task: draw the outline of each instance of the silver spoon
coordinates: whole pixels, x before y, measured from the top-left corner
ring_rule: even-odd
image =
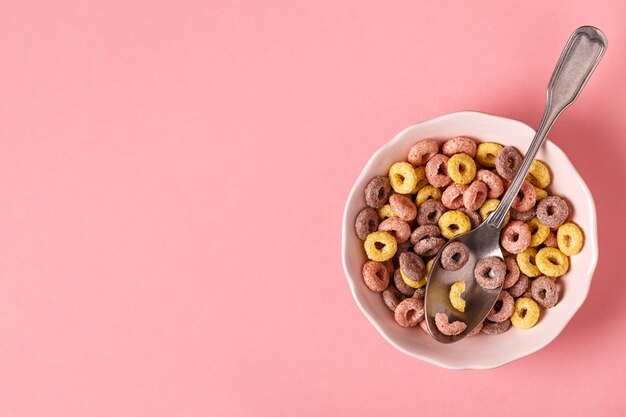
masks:
[[[470,253],[467,263],[458,271],[449,271],[443,268],[440,261],[441,250],[437,256],[431,269],[426,288],[425,303],[425,319],[431,335],[438,341],[444,343],[452,343],[462,339],[484,320],[495,304],[501,291],[501,287],[489,290],[483,288],[475,282],[474,273],[475,265],[480,259],[493,256],[504,259],[499,242],[504,220],[527,174],[531,164],[551,127],[559,115],[574,102],[591,75],[604,53],[607,45],[607,39],[599,29],[589,26],[584,26],[577,29],[569,39],[556,66],[548,87],[546,107],[540,125],[516,175],[496,210],[476,229],[453,238],[447,244],[456,241],[460,241],[468,246]],[[435,313],[446,313],[451,321],[462,320],[468,327],[460,334],[452,336],[445,335],[439,331],[435,323]],[[465,290],[461,296],[466,302],[465,312],[461,313],[452,307],[449,301],[449,293],[452,283],[465,280]]]

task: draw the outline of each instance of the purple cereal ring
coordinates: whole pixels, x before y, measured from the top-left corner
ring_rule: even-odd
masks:
[[[429,160],[438,153],[439,147],[438,143],[436,141],[429,139],[425,139],[413,145],[409,150],[408,159],[411,164],[416,167],[426,165]]]
[[[444,190],[442,194],[441,201],[446,208],[453,209],[457,209],[463,206],[463,196],[464,192],[468,189],[468,185],[453,183]]]
[[[400,291],[400,293],[406,296],[410,297],[414,295],[415,289],[406,284],[402,278],[399,267],[395,272],[393,278],[395,287]]]
[[[421,287],[416,289],[413,295],[413,297],[419,299],[423,301],[425,297],[425,287]]]
[[[501,177],[508,180],[512,180],[519,169],[522,162],[523,157],[514,147],[510,146],[506,146],[501,149],[496,158],[496,170]]]
[[[403,243],[407,242],[409,238],[411,233],[411,229],[408,223],[398,217],[391,217],[393,218],[388,218],[381,222],[377,230],[390,232],[396,239],[397,243]]]
[[[474,158],[476,153],[477,147],[475,141],[468,137],[458,136],[450,139],[445,142],[442,147],[442,153],[448,156],[451,156],[458,153],[464,153]]]
[[[547,247],[551,247],[555,248],[558,247],[556,235],[552,230],[548,235],[548,237],[544,240],[543,244]]]
[[[404,195],[398,194],[392,194],[389,198],[389,203],[395,215],[401,219],[409,222],[416,218],[417,214],[417,209],[415,205],[412,200],[408,197]]]
[[[368,184],[365,189],[365,196],[366,204],[374,209],[378,209],[384,206],[392,193],[392,189],[390,183],[389,178],[385,176],[375,176]]]
[[[550,308],[557,304],[559,296],[559,292],[554,281],[544,276],[541,276],[532,281],[531,286],[531,296],[541,307]]]
[[[515,298],[517,298],[521,296],[528,288],[530,279],[524,274],[520,273],[519,279],[518,279],[517,283],[510,288],[508,290],[511,295]]]
[[[421,280],[424,276],[425,269],[425,265],[423,261],[419,256],[412,252],[406,252],[401,254],[399,259],[400,265],[400,269],[406,276],[408,278],[413,281],[417,281]]]
[[[442,334],[451,336],[453,335],[457,335],[463,332],[467,327],[466,323],[459,321],[455,321],[451,323],[449,321],[448,315],[444,313],[436,313],[435,316],[435,323],[438,329]]]
[[[483,205],[487,198],[488,190],[487,185],[483,182],[479,180],[474,180],[470,185],[463,193],[463,204],[468,210],[475,211],[479,209]]]
[[[457,210],[459,211],[465,214],[466,214],[469,219],[471,224],[471,228],[474,229],[479,226],[482,222],[482,219],[480,215],[477,211],[471,211],[464,207],[462,207]]]
[[[522,211],[526,211],[531,209],[535,206],[536,202],[536,194],[535,190],[532,185],[528,181],[524,180],[520,189],[520,190],[514,200],[512,206],[515,210]]]
[[[446,186],[453,180],[449,177],[447,169],[448,157],[442,154],[436,154],[427,162],[425,170],[426,176],[429,183],[435,187],[442,188]]]
[[[424,305],[422,301],[416,298],[408,298],[401,301],[395,309],[394,316],[397,323],[404,327],[415,327],[424,317]]]
[[[417,221],[419,225],[436,225],[438,222],[442,214],[446,211],[445,207],[441,201],[432,199],[428,199],[418,207]]]
[[[505,259],[506,273],[504,282],[503,289],[508,289],[515,285],[518,281],[520,277],[520,270],[518,265],[516,261],[512,258],[507,257]]]
[[[490,257],[479,260],[477,263],[474,270],[474,275],[477,282],[480,286],[486,289],[494,289],[500,287],[504,280],[506,273],[506,267],[504,261],[496,257]]]
[[[482,321],[480,324],[475,327],[472,331],[467,334],[467,338],[468,337],[474,336],[480,332],[483,326],[483,325]]]
[[[395,286],[390,285],[389,287],[382,292],[382,296],[384,304],[386,305],[388,309],[394,312],[397,306],[400,302],[406,298]]]
[[[501,334],[505,332],[510,328],[511,324],[511,320],[506,320],[500,323],[496,323],[486,320],[483,323],[482,332],[489,335],[496,335]]]
[[[462,268],[466,264],[469,259],[469,248],[463,243],[459,241],[454,241],[446,246],[443,250],[441,256],[441,263],[444,269],[451,271],[456,271]]]
[[[376,210],[370,207],[368,207],[360,211],[356,218],[355,223],[355,230],[357,235],[361,240],[365,240],[368,235],[373,232],[376,231],[379,224],[379,218]]]
[[[499,323],[509,319],[514,311],[514,300],[512,296],[506,290],[502,290],[494,306],[490,312],[487,316],[488,321],[495,322]]]
[[[374,261],[368,261],[363,265],[362,272],[363,278],[366,285],[371,291],[378,292],[382,292],[388,286],[389,282],[389,273],[386,267],[382,263]]]
[[[521,253],[528,248],[531,238],[531,233],[527,224],[517,220],[511,222],[502,230],[500,243],[502,247],[510,253],[515,254]]]
[[[414,247],[413,248],[414,252],[418,255],[427,257],[431,256],[435,256],[445,243],[445,239],[441,238],[441,232],[438,226],[432,225],[425,225],[417,227],[412,233],[410,240]]]
[[[504,190],[504,184],[502,178],[496,173],[492,171],[484,169],[480,169],[477,173],[475,178],[480,181],[486,184],[488,188],[487,197],[491,199],[492,198],[499,198],[503,194]]]
[[[534,206],[529,210],[523,211],[519,211],[513,208],[510,209],[510,216],[512,220],[517,220],[521,221],[525,223],[531,220],[535,215],[536,210]]]
[[[549,196],[540,201],[537,206],[536,215],[539,220],[542,224],[551,228],[559,227],[567,218],[569,214],[569,208],[567,203],[563,198],[556,196]]]

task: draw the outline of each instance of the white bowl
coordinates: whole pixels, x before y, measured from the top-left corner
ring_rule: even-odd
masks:
[[[357,179],[348,197],[344,212],[342,238],[342,253],[344,270],[354,298],[362,312],[386,340],[399,350],[411,356],[442,367],[452,369],[485,369],[497,367],[540,350],[556,338],[583,303],[588,293],[598,256],[595,204],[592,195],[573,165],[561,149],[547,139],[536,157],[547,163],[553,173],[553,181],[549,188],[551,194],[563,196],[567,199],[572,210],[570,218],[582,228],[585,238],[584,250],[570,258],[570,270],[561,279],[564,287],[557,305],[550,309],[542,310],[542,316],[536,326],[528,330],[519,330],[513,327],[502,335],[490,336],[481,333],[453,344],[441,344],[425,334],[419,327],[406,329],[396,324],[391,313],[383,303],[380,294],[372,292],[365,286],[361,274],[361,268],[366,259],[362,241],[355,235],[354,224],[357,213],[365,207],[364,188],[373,176],[386,175],[392,163],[406,160],[409,148],[417,141],[427,138],[443,140],[451,137],[463,135],[483,141],[491,141],[514,146],[524,153],[536,132],[531,127],[519,121],[477,112],[459,112],[445,115],[416,124],[404,130],[374,153]]]

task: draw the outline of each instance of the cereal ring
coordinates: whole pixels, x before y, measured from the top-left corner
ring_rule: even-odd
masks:
[[[542,274],[552,277],[559,277],[565,274],[569,267],[569,258],[558,249],[554,248],[546,247],[538,251],[535,258],[537,267]]]
[[[382,262],[392,258],[395,254],[397,250],[397,243],[394,237],[390,233],[382,231],[377,231],[369,234],[366,238],[364,245],[367,257],[371,260]]]
[[[475,329],[473,330],[467,334],[467,338],[468,337],[476,336],[482,330],[483,326],[482,322],[477,324],[479,325],[473,328]]]
[[[386,289],[389,283],[389,274],[387,269],[382,263],[374,261],[366,261],[362,268],[362,275],[365,283],[368,288],[372,291],[377,292],[381,292]]]
[[[505,258],[506,273],[503,286],[503,289],[508,289],[514,286],[518,281],[520,277],[520,270],[517,264],[514,259],[510,258]]]
[[[504,261],[496,257],[487,257],[489,258],[484,258],[478,261],[474,269],[474,275],[477,282],[480,286],[486,289],[495,289],[499,287],[503,284],[506,273],[506,267]]]
[[[369,182],[365,189],[365,200],[367,205],[375,209],[381,208],[387,201],[392,192],[392,191],[389,179],[383,176],[376,176]]]
[[[444,239],[440,237],[441,233],[438,227],[434,225],[423,225],[414,230],[411,235],[411,242],[414,246],[413,250],[418,255],[427,257],[431,256],[435,256],[445,243]]]
[[[401,244],[407,242],[410,236],[411,232],[411,228],[407,222],[397,217],[393,217],[385,220],[381,222],[378,228],[379,231],[383,231],[390,232],[395,238],[398,244]]]
[[[504,184],[502,178],[497,174],[491,171],[484,169],[480,169],[476,175],[476,179],[486,184],[488,188],[487,197],[490,198],[497,198],[501,196],[504,192]]]
[[[388,260],[383,262],[382,261],[383,266],[387,269],[390,277],[394,274],[395,271],[395,267],[392,260]]]
[[[451,239],[459,234],[467,232],[471,229],[471,224],[467,215],[457,210],[453,210],[444,213],[439,219],[438,224],[442,235],[447,239]]]
[[[450,139],[445,142],[442,146],[442,153],[450,157],[455,154],[464,153],[473,158],[476,154],[477,147],[475,141],[470,138],[461,136],[457,136]]]
[[[405,283],[403,278],[401,275],[401,271],[399,268],[395,271],[393,279],[395,287],[400,291],[400,293],[406,296],[410,297],[414,295],[415,289]]]
[[[415,194],[422,188],[426,185],[428,185],[428,181],[426,177],[425,170],[425,166],[421,166],[414,169],[416,175],[417,181],[416,185],[410,193],[411,194]]]
[[[466,215],[469,219],[471,224],[471,228],[473,229],[477,227],[481,224],[482,220],[481,216],[480,215],[477,211],[471,211],[464,207],[462,207],[457,210],[459,211]]]
[[[495,167],[496,163],[496,158],[503,146],[496,143],[484,142],[478,145],[476,155],[476,160],[482,165],[486,167]],[[489,197],[492,198],[498,198],[496,197]]]
[[[512,205],[513,208],[519,211],[526,211],[531,209],[535,206],[536,202],[536,195],[535,191],[533,187],[529,182],[525,180],[522,185],[517,195],[516,195]]]
[[[499,206],[500,200],[496,199],[488,199],[484,203],[479,210],[482,220],[485,221],[490,214]],[[506,217],[505,215],[504,225],[508,224],[510,217],[510,213],[507,213]]]
[[[511,317],[511,323],[516,327],[520,329],[528,329],[534,326],[538,321],[540,313],[539,307],[535,301],[530,298],[522,297],[515,300],[515,310]]]
[[[385,218],[390,218],[395,217],[395,215],[390,205],[391,204],[386,204],[377,210],[378,216],[381,221],[387,219]]]
[[[446,187],[452,180],[448,174],[447,165],[448,161],[448,157],[442,154],[437,154],[429,160],[426,166],[425,170],[428,181],[430,184],[438,188]]]
[[[462,268],[466,264],[469,259],[469,249],[463,242],[456,241],[447,245],[443,250],[441,256],[441,263],[444,269],[451,271],[456,271]]]
[[[421,279],[416,281],[417,280],[412,280],[405,275],[400,268],[400,275],[405,284],[415,289],[423,287],[427,282],[427,276],[425,276]]]
[[[383,301],[384,303],[390,311],[394,312],[397,306],[400,302],[406,298],[398,289],[391,285],[383,291],[382,294]]]
[[[530,288],[526,290],[522,296],[524,298],[532,298],[532,293],[530,289]]]
[[[495,163],[496,170],[501,177],[508,180],[512,180],[519,169],[522,162],[523,157],[514,147],[510,146],[506,146],[501,149],[496,158],[496,165]]]
[[[510,328],[511,322],[510,320],[506,320],[502,322],[498,323],[490,322],[492,321],[485,320],[483,323],[482,332],[489,335],[496,335],[501,334],[505,332]]]
[[[466,302],[461,296],[465,289],[465,282],[463,281],[456,282],[450,287],[449,298],[451,305],[457,310],[464,313]]]
[[[442,191],[437,188],[431,185],[426,185],[420,189],[417,193],[416,200],[416,205],[420,205],[429,199],[441,200],[442,196]]]
[[[530,281],[528,277],[524,274],[520,274],[519,278],[516,284],[512,286],[512,287],[508,289],[509,293],[515,298],[520,297],[528,289]]]
[[[526,178],[532,185],[542,189],[546,188],[550,184],[551,180],[550,172],[545,164],[537,160],[533,160]]]
[[[399,194],[409,194],[416,186],[418,181],[415,169],[409,162],[397,162],[390,167],[389,174],[389,178],[390,184],[394,191]]]
[[[419,326],[427,335],[431,336],[431,335],[428,329],[427,325],[426,320],[423,320],[419,322]]]
[[[582,232],[578,226],[571,222],[567,222],[559,226],[556,237],[559,250],[564,254],[569,256],[574,255],[580,252],[583,246],[583,240],[584,240]]]
[[[441,201],[430,199],[432,200],[427,200],[419,206],[418,211],[417,220],[419,225],[435,225],[439,220],[441,216],[445,211],[445,207]]]
[[[424,317],[424,305],[421,300],[414,298],[408,298],[401,301],[397,306],[394,313],[394,317],[397,323],[404,327],[415,327]]]
[[[457,209],[463,206],[463,196],[464,192],[468,189],[468,186],[459,184],[453,183],[446,188],[442,194],[441,200],[443,204],[446,208],[453,209]]]
[[[536,216],[542,224],[551,228],[557,228],[566,220],[569,215],[569,208],[567,202],[559,196],[549,196],[540,201],[536,210]]]
[[[414,220],[417,215],[417,209],[411,198],[404,195],[398,194],[392,194],[389,198],[389,203],[395,215],[401,219],[408,222]]]
[[[438,329],[442,334],[451,336],[453,335],[457,335],[463,332],[467,327],[466,323],[459,321],[455,321],[451,323],[449,321],[448,315],[444,313],[436,313],[435,316],[435,322]]]
[[[510,209],[510,215],[512,219],[517,220],[524,222],[528,222],[529,221],[534,217],[535,217],[535,213],[536,211],[534,207],[529,210],[525,211],[519,211],[513,208]]]
[[[413,281],[419,281],[424,277],[425,273],[425,266],[423,260],[419,256],[414,253],[410,252],[406,252],[401,254],[399,258],[399,262],[401,271],[407,278]]]
[[[507,290],[502,290],[494,306],[487,316],[487,319],[492,322],[497,323],[505,321],[509,319],[513,313],[514,309],[514,300]]]
[[[431,270],[434,263],[435,258],[434,258],[430,260],[426,263],[426,276],[428,277],[429,274]]]
[[[470,184],[476,176],[476,166],[474,161],[471,157],[464,153],[457,153],[449,158],[448,163],[447,161],[448,174],[455,183],[462,184]]]
[[[554,248],[558,247],[558,244],[556,235],[554,232],[550,231],[549,235],[547,237],[544,241],[543,244],[547,247],[554,247]]]
[[[431,139],[425,139],[418,142],[411,147],[408,155],[408,159],[411,164],[415,166],[425,166],[429,159],[430,159],[437,154],[439,150],[439,146],[437,142]]]
[[[558,301],[559,292],[554,281],[543,276],[534,279],[531,285],[531,296],[541,307],[550,308],[556,305]]]
[[[539,201],[540,201],[547,197],[548,195],[547,191],[543,189],[533,186],[534,189],[536,194],[536,200]]]
[[[361,240],[365,240],[368,234],[373,233],[377,229],[379,222],[377,211],[370,207],[367,207],[360,212],[357,216],[355,222],[355,230],[357,235]]]
[[[539,220],[534,216],[527,224],[529,228],[531,235],[530,246],[534,247],[538,246],[545,241],[548,236],[550,232],[550,229],[539,222]]]
[[[421,287],[416,289],[413,295],[413,297],[419,299],[423,301],[425,297],[425,287]]]
[[[508,224],[502,231],[500,242],[501,246],[510,253],[515,254],[519,254],[527,249],[531,240],[531,233],[528,226],[524,223],[516,220]]]
[[[530,247],[524,251],[516,255],[516,260],[521,272],[529,277],[536,277],[540,275],[539,269],[537,268],[536,261],[537,249]]]
[[[483,205],[487,198],[488,188],[486,184],[479,180],[474,180],[471,184],[463,194],[463,205],[469,210],[474,211],[479,209]]]

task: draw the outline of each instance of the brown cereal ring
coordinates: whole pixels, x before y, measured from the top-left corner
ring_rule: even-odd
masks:
[[[363,266],[362,270],[362,274],[364,281],[366,285],[371,291],[378,292],[382,292],[388,286],[389,282],[389,274],[387,269],[382,263],[374,261],[367,261]]]
[[[398,244],[401,244],[407,242],[410,236],[411,232],[411,228],[407,222],[397,217],[392,217],[394,218],[389,218],[380,223],[378,230],[383,231],[389,232],[395,237]]]
[[[426,166],[426,175],[429,183],[434,186],[438,188],[442,188],[446,186],[452,182],[452,179],[449,177],[447,169],[448,157],[442,154],[437,154],[431,158],[428,162]]]
[[[522,296],[527,289],[528,289],[530,280],[529,279],[525,274],[521,273],[520,272],[519,278],[515,285],[508,289],[509,293],[515,298]]]
[[[476,154],[477,146],[474,140],[467,137],[458,136],[450,139],[445,142],[442,146],[442,153],[450,157],[455,154],[464,153],[468,155],[473,158]]]
[[[419,225],[436,225],[439,220],[441,216],[445,211],[445,207],[441,201],[429,199],[419,206],[418,210],[417,221]]]
[[[544,240],[543,244],[547,247],[551,247],[555,248],[558,246],[557,242],[557,238],[555,233],[551,231],[548,235],[548,237]]]
[[[397,306],[400,302],[406,298],[395,286],[390,285],[389,287],[382,292],[382,296],[384,304],[386,305],[388,309],[394,312]]]
[[[486,184],[479,180],[474,180],[470,185],[463,194],[463,205],[469,210],[474,211],[479,209],[483,205],[486,200],[488,192],[488,188]]]
[[[548,308],[555,306],[558,301],[559,293],[555,282],[543,276],[534,279],[531,285],[531,296],[541,307]]]
[[[376,176],[369,182],[365,189],[365,196],[366,204],[374,209],[378,209],[382,207],[387,201],[392,193],[392,189],[388,178],[383,176]]]
[[[515,260],[509,257],[505,258],[506,273],[504,282],[503,289],[508,289],[514,286],[518,281],[520,277],[520,270]]]
[[[404,327],[415,327],[424,317],[424,305],[422,301],[416,298],[408,298],[401,301],[397,306],[394,313],[394,317],[397,323]]]
[[[478,145],[476,155],[476,160],[482,165],[486,167],[495,167],[496,159],[499,152],[503,147],[502,145],[496,143],[484,142]],[[497,198],[496,196],[492,198]]]
[[[496,335],[501,334],[505,332],[510,328],[511,324],[511,320],[506,320],[500,323],[496,323],[486,320],[483,323],[482,332],[489,335]]]
[[[463,197],[464,193],[468,188],[468,186],[455,183],[453,183],[446,188],[442,194],[441,201],[445,207],[451,209],[455,209],[459,208],[463,206]]]
[[[528,225],[520,221],[515,220],[510,223],[502,230],[500,242],[501,246],[510,253],[515,254],[521,253],[528,248],[531,238],[531,233]]]
[[[404,195],[398,194],[392,194],[389,198],[389,203],[395,215],[401,219],[409,222],[416,218],[417,214],[417,209],[415,205],[412,200],[408,197]]]
[[[497,257],[490,257],[479,260],[477,263],[474,270],[474,275],[477,282],[480,286],[486,289],[495,289],[501,286],[504,281],[506,273],[506,267],[504,261]]]
[[[487,319],[492,322],[497,323],[502,322],[510,318],[514,311],[514,300],[507,290],[502,290],[494,306],[488,315],[487,314]]]
[[[458,212],[459,211],[466,215],[469,219],[471,224],[471,228],[474,229],[480,225],[482,221],[482,219],[480,215],[477,211],[471,211],[464,207],[458,209]]]
[[[436,313],[435,316],[435,323],[438,329],[442,334],[451,336],[453,335],[457,335],[463,332],[467,327],[466,323],[459,321],[455,321],[451,323],[449,321],[448,315],[444,313]]]
[[[410,286],[406,284],[402,278],[400,269],[398,268],[395,272],[393,278],[394,284],[395,286],[400,292],[402,294],[409,297],[413,296],[415,289]]]
[[[451,271],[455,271],[460,269],[466,264],[469,259],[469,249],[463,242],[456,241],[447,245],[443,250],[441,256],[441,262],[444,269]]]
[[[481,331],[483,326],[483,322],[482,322],[478,324],[472,331],[467,334],[467,337],[475,336],[477,334]]]
[[[413,297],[419,299],[423,301],[425,297],[425,287],[421,287],[416,289],[413,295]]]
[[[414,247],[413,250],[418,255],[427,257],[436,255],[446,242],[441,236],[440,229],[434,225],[424,225],[418,227],[412,232],[410,240]]]
[[[388,260],[381,263],[385,266],[385,267],[387,270],[390,277],[394,275],[395,269],[396,269],[394,265],[393,260]]]
[[[424,277],[425,273],[425,265],[423,261],[419,256],[412,252],[406,252],[401,254],[399,258],[400,266],[400,270],[405,274],[407,278],[413,281],[419,281]]]
[[[425,165],[431,158],[437,154],[439,150],[439,146],[437,142],[431,139],[425,139],[415,144],[411,147],[409,151],[408,158],[409,162],[414,166],[421,166]]]
[[[367,235],[377,230],[379,223],[378,213],[372,207],[368,207],[360,211],[356,218],[355,223],[355,230],[357,235],[361,240],[365,240],[367,237]]]
[[[522,162],[523,157],[514,147],[510,146],[506,146],[501,149],[496,158],[496,169],[499,175],[505,179],[512,180],[519,169]]]
[[[551,228],[557,228],[566,220],[569,214],[569,208],[567,203],[563,198],[556,196],[549,196],[540,201],[537,206],[536,215],[541,223]]]
[[[535,215],[536,211],[535,207],[534,207],[529,210],[525,211],[520,211],[513,208],[510,209],[510,215],[513,220],[518,220],[523,222],[527,222],[531,220]]]
[[[480,169],[476,175],[476,179],[485,183],[488,188],[487,194],[488,198],[497,198],[501,196],[504,192],[504,184],[501,177],[496,173],[492,171],[484,169]]]
[[[535,206],[536,202],[536,195],[535,190],[531,184],[528,181],[524,180],[520,189],[513,202],[512,207],[519,211],[526,211],[531,209]]]

